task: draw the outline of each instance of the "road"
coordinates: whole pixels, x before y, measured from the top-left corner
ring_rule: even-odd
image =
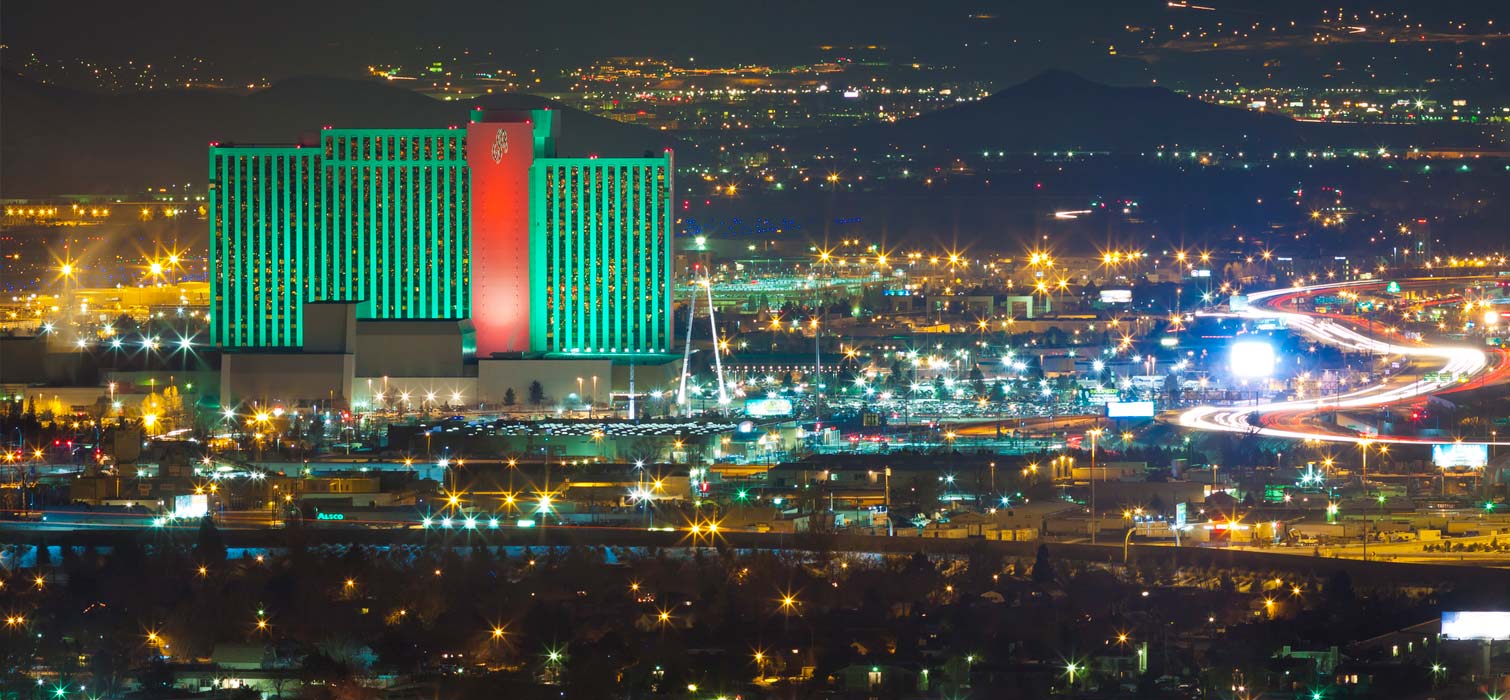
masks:
[[[222,530],[221,537],[228,548],[277,549],[299,542],[304,546],[344,545],[470,547],[476,544],[521,547],[571,546],[682,549],[723,545],[737,549],[785,552],[815,551],[866,554],[964,556],[983,550],[1009,557],[1033,559],[1040,544],[1047,544],[1054,558],[1120,566],[1123,554],[1121,543],[1101,545],[1031,541],[1015,542],[964,539],[878,536],[850,534],[824,535],[721,531],[715,536],[695,536],[686,531],[651,531],[638,528],[561,527],[485,530],[325,528]],[[1451,585],[1464,590],[1504,591],[1510,584],[1510,571],[1486,567],[1367,561],[1220,548],[1134,545],[1131,552],[1141,561],[1157,562],[1164,567],[1233,568],[1255,571],[1284,571],[1322,578],[1336,571],[1347,571],[1360,586]],[[74,530],[69,533],[40,531],[10,523],[0,523],[0,557],[5,555],[7,545],[114,546],[129,538],[143,544],[193,543],[197,527]]]
[[[1323,411],[1375,408],[1506,380],[1510,366],[1503,351],[1488,352],[1471,346],[1435,345],[1389,336],[1386,328],[1383,339],[1366,334],[1334,316],[1281,310],[1285,304],[1300,296],[1329,291],[1363,289],[1385,285],[1383,281],[1362,281],[1287,288],[1250,294],[1248,308],[1230,315],[1254,320],[1273,319],[1316,341],[1350,351],[1402,356],[1412,363],[1418,363],[1443,376],[1430,380],[1396,374],[1373,385],[1338,394],[1303,400],[1218,406],[1201,406],[1179,413],[1173,420],[1183,427],[1199,430],[1253,434],[1285,438],[1357,443],[1366,442],[1431,444],[1452,443],[1454,439],[1356,434],[1327,429],[1305,420],[1306,416]],[[1466,278],[1425,278],[1399,281],[1402,285],[1415,286],[1459,282]]]
[[[994,420],[978,423],[961,424],[953,428],[957,435],[968,437],[998,437],[998,425],[1002,435],[1016,429],[1023,437],[1068,430],[1078,430],[1093,426],[1100,421],[1101,415],[1062,415],[1054,417],[1030,417]]]

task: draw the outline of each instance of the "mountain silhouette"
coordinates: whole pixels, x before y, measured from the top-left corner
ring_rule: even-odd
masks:
[[[465,124],[472,105],[501,109],[551,108],[562,112],[558,153],[563,156],[608,155],[636,156],[680,145],[672,135],[597,117],[530,94],[495,94],[463,102],[442,101],[381,82],[314,77],[288,79],[261,90],[243,94],[205,90],[157,91],[108,96],[39,84],[11,74],[0,76],[0,90],[5,104],[0,113],[0,190],[8,197],[64,193],[134,193],[144,187],[203,183],[208,173],[208,143],[277,144],[312,141],[323,125],[354,128],[439,128]]]
[[[39,84],[7,72],[0,76],[4,105],[0,115],[0,192],[9,197],[66,193],[134,193],[146,186],[201,184],[207,175],[207,143],[278,144],[313,140],[322,125],[357,128],[442,127],[465,124],[471,105],[502,109],[552,108],[562,112],[560,155],[637,155],[685,146],[670,132],[655,131],[598,117],[528,94],[495,94],[464,102],[441,101],[380,81],[314,77],[289,79],[250,93],[199,89],[104,95]],[[1474,147],[1488,140],[1480,127],[1465,124],[1372,125],[1299,122],[1284,116],[1210,104],[1158,87],[1107,86],[1064,71],[1049,71],[989,96],[893,123],[798,132],[777,138],[801,152],[853,153],[886,150],[938,156],[996,151],[1024,152],[1078,150],[1142,154],[1161,149],[1261,153],[1329,148]],[[683,165],[696,160],[696,149],[684,148],[680,152]]]
[[[925,146],[929,151],[965,154],[993,151],[1027,152],[1077,150],[1146,153],[1164,149],[1261,153],[1309,148],[1374,148],[1382,144],[1467,145],[1479,142],[1483,135],[1475,128],[1342,124],[1300,122],[1281,115],[1211,104],[1159,87],[1123,87],[1101,84],[1065,71],[1051,70],[984,98],[893,123],[867,125],[798,136],[796,144],[835,151],[893,149],[916,153]]]

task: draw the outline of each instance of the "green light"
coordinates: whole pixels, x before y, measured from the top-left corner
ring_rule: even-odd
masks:
[[[736,498],[740,500],[744,500],[747,499],[747,492],[744,490],[739,490],[737,493]]]

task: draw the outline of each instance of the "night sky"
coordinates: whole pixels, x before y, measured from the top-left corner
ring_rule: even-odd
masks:
[[[1360,24],[1397,27],[1420,21],[1432,40],[1409,47],[1354,40],[1334,27],[1324,29],[1334,41],[1323,54],[1313,44],[1309,27],[1318,27],[1323,7],[1311,1],[1209,0],[1212,10],[1170,8],[1163,0],[1057,0],[1040,2],[864,1],[722,3],[693,0],[662,2],[419,2],[395,0],[312,2],[278,0],[250,3],[170,0],[143,5],[102,0],[11,2],[0,7],[0,33],[9,67],[31,51],[51,60],[79,57],[94,61],[165,61],[171,57],[198,56],[231,81],[278,79],[296,75],[357,76],[370,64],[414,60],[440,52],[487,51],[509,67],[557,69],[612,55],[644,55],[709,64],[740,62],[805,62],[844,54],[844,47],[825,52],[818,47],[880,45],[888,59],[944,63],[986,79],[1014,82],[1047,68],[1065,68],[1105,82],[1220,81],[1266,61],[1310,62],[1325,66],[1340,61],[1385,81],[1425,80],[1427,72],[1450,71],[1450,55],[1466,47],[1468,63],[1492,64],[1505,53],[1504,22],[1488,23],[1506,10],[1497,2],[1331,2],[1326,7],[1361,14]],[[1198,41],[1177,42],[1179,30],[1229,32],[1256,24],[1282,28],[1262,41],[1236,42],[1211,53]],[[1165,33],[1139,46],[1149,27]],[[1448,32],[1450,20],[1467,23],[1463,32]],[[1370,11],[1393,13],[1369,22]]]

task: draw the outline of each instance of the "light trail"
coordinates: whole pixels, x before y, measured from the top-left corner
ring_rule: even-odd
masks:
[[[1279,289],[1249,294],[1249,308],[1232,315],[1253,319],[1273,319],[1320,342],[1350,350],[1402,356],[1441,363],[1435,380],[1420,379],[1404,384],[1386,381],[1344,393],[1315,399],[1251,404],[1238,406],[1201,406],[1179,414],[1179,424],[1187,428],[1219,432],[1233,432],[1294,439],[1357,443],[1369,442],[1431,444],[1450,444],[1458,440],[1376,435],[1350,435],[1280,428],[1262,424],[1263,417],[1271,415],[1376,407],[1405,401],[1461,387],[1458,377],[1474,377],[1486,372],[1490,366],[1487,353],[1470,347],[1425,345],[1411,342],[1391,342],[1370,337],[1325,317],[1278,310],[1271,305],[1276,301],[1282,303],[1295,296],[1351,287],[1378,286],[1379,281],[1361,281]],[[1506,368],[1501,366],[1495,373],[1502,373]]]

